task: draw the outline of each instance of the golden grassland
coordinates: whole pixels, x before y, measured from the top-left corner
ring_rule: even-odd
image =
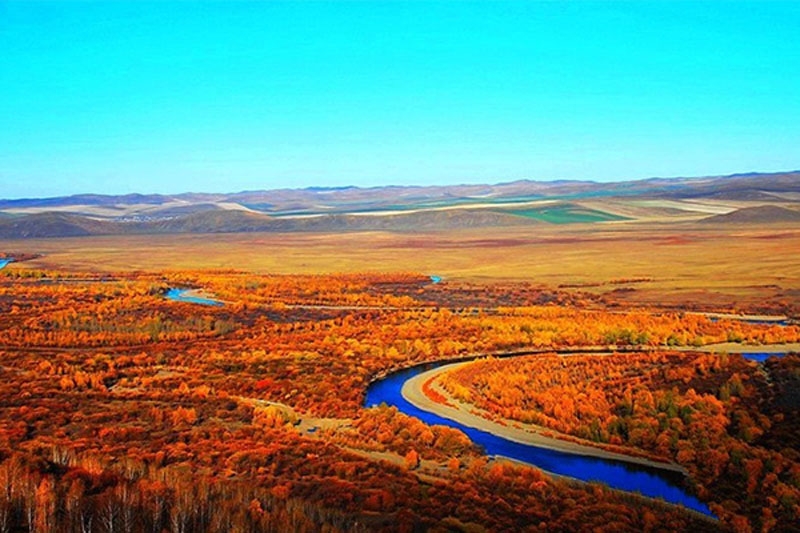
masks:
[[[695,224],[608,223],[585,225],[466,229],[457,231],[414,233],[367,232],[335,233],[251,233],[202,235],[192,234],[88,237],[10,241],[0,241],[0,250],[19,253],[39,253],[42,257],[27,264],[33,267],[54,267],[84,271],[153,271],[187,269],[235,269],[259,273],[306,274],[413,271],[461,281],[481,282],[523,280],[552,287],[567,286],[598,292],[616,291],[617,297],[637,304],[667,304],[706,299],[710,293],[726,306],[751,298],[797,300],[800,289],[800,229],[797,225],[721,226],[712,227]]]

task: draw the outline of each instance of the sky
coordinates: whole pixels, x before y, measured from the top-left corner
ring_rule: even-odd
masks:
[[[56,196],[79,193],[228,192],[286,187],[412,185],[501,182],[522,179],[582,179],[614,181],[661,176],[693,176],[800,169],[800,1],[648,1],[330,2],[60,1],[0,0],[0,198]]]

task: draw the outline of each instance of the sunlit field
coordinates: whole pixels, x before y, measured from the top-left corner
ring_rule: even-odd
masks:
[[[357,232],[353,233],[164,235],[91,237],[0,242],[3,250],[43,254],[39,259],[22,264],[34,267],[52,265],[73,270],[106,271],[205,269],[234,269],[259,273],[309,274],[413,271],[459,281],[525,281],[555,288],[567,286],[593,292],[615,292],[616,299],[647,304],[680,304],[736,306],[761,301],[796,301],[800,268],[796,251],[800,249],[800,230],[795,226],[770,225],[716,228],[676,224],[665,225],[608,223],[569,227],[497,228],[421,233]]]

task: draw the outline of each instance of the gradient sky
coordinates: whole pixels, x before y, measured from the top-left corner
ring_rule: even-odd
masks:
[[[665,1],[437,2],[45,2],[0,0],[0,198],[31,197],[82,193],[219,191],[314,186],[498,182],[524,178],[618,180],[659,176],[687,176],[800,169],[800,2],[671,2]]]

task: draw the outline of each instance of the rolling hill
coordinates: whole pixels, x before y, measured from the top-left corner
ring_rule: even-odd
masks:
[[[67,237],[110,234],[117,233],[118,223],[98,220],[83,216],[54,212],[45,212],[19,217],[0,219],[0,238],[14,239],[58,237]]]
[[[747,174],[701,178],[659,178],[617,183],[597,183],[589,181],[518,181],[498,184],[418,187],[332,188],[285,189],[224,194],[188,193],[175,195],[137,194],[114,196],[87,194],[57,198],[0,200],[0,239],[15,239],[82,236],[89,235],[254,232],[399,231],[408,232],[444,229],[559,224],[630,223],[667,220],[712,223],[736,223],[797,222],[800,203],[800,171],[770,174]]]
[[[800,222],[800,211],[770,204],[739,209],[730,213],[717,215],[705,219],[700,222],[710,224],[751,224]]]

